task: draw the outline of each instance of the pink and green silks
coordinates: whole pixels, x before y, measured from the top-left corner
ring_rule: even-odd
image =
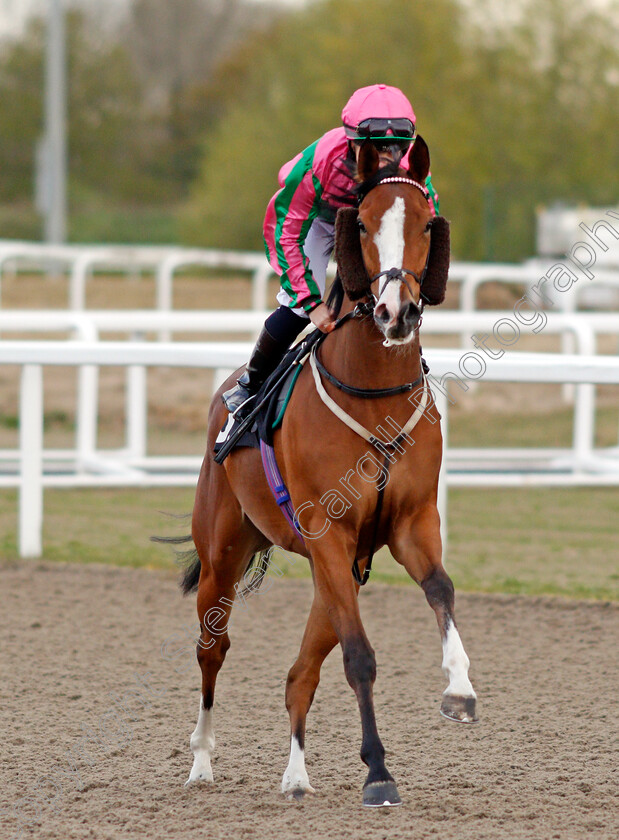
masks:
[[[279,275],[282,288],[288,296],[290,307],[299,308],[308,313],[321,302],[324,280],[319,284],[311,271],[308,257],[304,251],[304,244],[314,220],[318,217],[333,226],[336,210],[344,203],[341,197],[350,191],[354,183],[345,164],[348,153],[348,143],[343,126],[328,132],[281,168],[278,178],[280,188],[268,203],[263,230],[267,257],[275,272]],[[425,184],[430,196],[429,203],[433,216],[438,214],[439,202],[429,174]],[[408,152],[402,160],[402,166],[407,167]]]

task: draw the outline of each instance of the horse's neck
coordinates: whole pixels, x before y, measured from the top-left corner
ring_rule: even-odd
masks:
[[[397,346],[385,347],[383,336],[370,317],[354,318],[330,336],[321,349],[322,360],[329,372],[347,384],[361,388],[387,388],[394,387],[416,380],[421,374],[421,364],[418,332],[409,344]]]

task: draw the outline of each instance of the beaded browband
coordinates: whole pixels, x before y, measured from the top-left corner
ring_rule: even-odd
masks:
[[[393,176],[382,179],[376,186],[379,186],[386,183],[404,183],[412,185],[421,191],[427,201],[430,195],[423,185],[416,181],[412,179],[406,177],[400,176]]]

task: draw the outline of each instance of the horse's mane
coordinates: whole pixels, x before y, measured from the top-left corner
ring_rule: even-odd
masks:
[[[351,191],[355,198],[358,205],[368,193],[382,181],[387,178],[407,174],[400,167],[398,159],[376,170],[374,174],[365,180],[356,182]],[[355,175],[357,169],[355,165]]]
[[[330,289],[329,294],[326,301],[327,305],[335,317],[338,317],[345,297],[345,292],[338,272],[335,277]]]

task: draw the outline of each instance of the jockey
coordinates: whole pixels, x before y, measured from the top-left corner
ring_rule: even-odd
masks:
[[[276,297],[280,305],[267,319],[246,368],[235,387],[225,392],[222,397],[227,409],[241,417],[251,408],[251,402],[245,405],[279,363],[289,346],[310,321],[323,332],[328,333],[334,328],[334,317],[322,299],[325,291],[327,266],[334,244],[335,216],[354,186],[353,169],[363,142],[372,142],[378,150],[382,166],[399,159],[406,168],[409,149],[415,138],[415,114],[409,101],[399,89],[381,83],[356,90],[342,110],[342,126],[329,131],[281,168],[278,179],[280,187],[268,204],[263,230],[267,256],[273,269],[280,277],[281,288]],[[438,214],[438,197],[428,176],[426,182],[431,212]]]

